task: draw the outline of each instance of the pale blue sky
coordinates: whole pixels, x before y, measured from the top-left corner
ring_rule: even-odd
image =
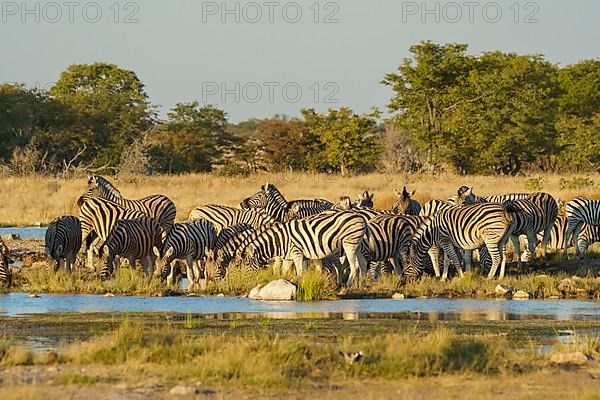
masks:
[[[543,54],[551,61],[562,65],[600,56],[600,1],[522,1],[472,2],[473,22],[469,21],[469,6],[460,0],[454,3],[427,1],[427,8],[433,11],[422,21],[422,2],[344,0],[333,3],[326,1],[273,2],[267,6],[264,1],[238,3],[240,23],[235,23],[236,13],[225,15],[227,21],[221,22],[222,2],[164,1],[140,1],[130,4],[125,1],[76,1],[69,7],[61,0],[49,7],[47,2],[26,2],[29,14],[21,7],[21,2],[1,2],[0,31],[0,82],[18,82],[45,87],[58,78],[60,72],[72,63],[110,62],[135,71],[144,83],[152,102],[161,106],[161,116],[177,102],[198,100],[219,105],[227,111],[232,121],[283,114],[295,116],[302,107],[314,107],[319,110],[346,105],[361,113],[376,105],[383,110],[393,92],[379,83],[385,73],[396,69],[412,44],[428,39],[438,42],[466,42],[474,54],[489,50],[496,50]],[[139,22],[126,24],[122,21],[131,11]],[[326,24],[322,20],[331,12],[339,22]],[[533,11],[537,23],[524,23],[525,17]],[[103,12],[100,20],[92,24],[97,7]],[[303,12],[297,23],[291,23],[298,8]],[[258,22],[252,23],[258,8],[264,13]],[[232,91],[221,101],[223,84]],[[497,7],[503,11],[499,21],[494,23]],[[316,3],[319,10],[319,23],[314,23]],[[119,7],[118,23],[114,23],[116,3]],[[227,1],[228,8],[235,10],[236,1]],[[303,95],[294,104],[294,100],[299,87]],[[515,3],[521,11],[515,23]],[[329,93],[334,104],[323,102]],[[269,21],[269,10],[273,10],[273,22]],[[261,87],[262,95],[258,97],[256,86]],[[288,102],[282,90],[286,84]],[[457,4],[463,16],[457,17]],[[56,3],[62,15],[58,17]]]

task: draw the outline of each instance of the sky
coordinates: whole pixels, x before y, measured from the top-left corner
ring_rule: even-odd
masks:
[[[412,45],[422,41],[467,43],[471,54],[494,50],[524,54],[543,54],[551,62],[563,65],[600,56],[600,2],[590,0],[560,1],[407,1],[390,0],[286,1],[198,1],[184,0],[158,1],[72,1],[42,2],[1,1],[0,6],[0,82],[22,82],[29,86],[48,88],[70,64],[103,61],[134,71],[144,83],[151,102],[159,106],[159,114],[163,117],[176,103],[197,100],[202,104],[214,104],[224,109],[233,123],[252,118],[267,118],[279,113],[297,117],[300,109],[311,107],[320,111],[347,106],[359,113],[367,113],[375,106],[384,111],[393,91],[380,83],[385,74],[396,70]]]

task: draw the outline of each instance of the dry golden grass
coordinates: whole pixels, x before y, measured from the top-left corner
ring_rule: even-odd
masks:
[[[247,177],[224,177],[207,174],[193,174],[174,176],[139,176],[123,178],[109,178],[120,190],[125,197],[134,199],[157,193],[165,194],[175,202],[178,210],[177,220],[185,220],[193,207],[210,203],[237,205],[244,198],[258,191],[261,185],[268,181],[275,184],[289,200],[301,198],[325,198],[335,202],[341,195],[349,195],[354,199],[359,191],[367,190],[375,192],[375,207],[389,209],[395,200],[393,189],[406,185],[409,190],[416,189],[415,199],[421,202],[436,198],[445,199],[454,194],[457,188],[462,185],[472,186],[475,193],[481,195],[531,191],[527,180],[540,178],[538,190],[546,191],[565,200],[578,196],[600,197],[600,175],[586,176],[595,183],[579,189],[560,190],[560,178],[570,179],[575,176],[546,175],[531,177],[461,176],[449,174],[436,176],[424,175],[390,175],[378,173],[345,177],[335,175],[300,173],[284,174],[258,174]],[[76,200],[87,188],[87,177],[63,179],[44,176],[0,177],[0,225],[5,226],[46,224],[56,216],[66,214],[77,214]]]

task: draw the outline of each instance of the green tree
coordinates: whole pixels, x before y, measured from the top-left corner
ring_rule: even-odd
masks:
[[[122,152],[152,126],[155,114],[149,103],[143,84],[133,71],[124,69],[112,64],[96,63],[91,65],[83,64],[74,64],[61,74],[59,79],[49,92],[57,101],[68,108],[77,121],[71,129],[75,130],[73,140],[78,143],[75,147],[87,146],[86,159],[95,160],[100,164],[116,166],[120,159]]]
[[[313,109],[305,109],[301,111],[311,132],[317,137],[319,141],[311,158],[312,168],[321,169],[333,168],[345,175],[352,171],[357,172],[367,171],[375,168],[381,154],[381,146],[379,140],[373,133],[377,127],[377,123],[380,113],[376,110],[367,115],[358,115],[353,113],[351,109],[345,107],[338,110],[330,109],[327,114],[319,114]]]

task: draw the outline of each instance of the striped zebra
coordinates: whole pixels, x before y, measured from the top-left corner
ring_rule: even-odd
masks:
[[[81,224],[78,218],[74,216],[69,215],[58,217],[51,222],[46,230],[45,239],[45,248],[46,254],[50,256],[55,261],[54,272],[60,268],[61,264],[65,264],[65,270],[70,273],[82,244],[82,233]]]
[[[215,268],[214,275],[216,280],[226,275],[227,268],[236,255],[237,251],[245,245],[247,239],[249,238],[257,232],[251,225],[242,223],[230,226],[222,230],[218,235],[214,248],[213,253]]]
[[[364,236],[368,234],[367,223],[363,217],[351,211],[328,211],[300,220],[293,220],[270,228],[257,235],[253,241],[239,251],[243,261],[251,268],[256,269],[267,265],[269,261],[275,257],[284,257],[283,268],[285,272],[293,263],[299,276],[304,272],[304,259],[321,259],[334,254],[339,254],[343,251],[350,265],[350,272],[346,285],[350,286],[358,273],[365,274],[367,266],[366,261],[359,250]]]
[[[187,265],[187,277],[190,284],[190,288],[199,287],[200,281],[201,269],[198,263],[203,259],[208,256],[213,249],[217,239],[217,234],[216,230],[211,222],[200,219],[196,219],[174,224],[163,243],[161,249],[154,247],[153,251],[157,258],[157,265],[161,273],[161,277],[170,284],[174,284],[175,268],[171,268],[171,263],[175,260],[185,260]]]
[[[289,211],[293,209],[293,214],[294,218],[304,218],[330,209],[334,204],[324,199],[306,200],[297,200],[288,202],[279,190],[272,184],[267,183],[261,187],[261,191],[245,199],[240,203],[241,209],[261,209],[269,215],[279,222],[284,222],[290,219]]]
[[[418,215],[427,217],[432,216],[438,213],[439,211],[451,208],[457,205],[453,202],[442,200],[434,199],[424,203]]]
[[[6,287],[10,287],[12,280],[12,275],[10,265],[15,262],[10,258],[9,252],[9,248],[4,241],[0,236],[0,282]]]
[[[567,217],[563,215],[557,217],[553,225],[548,243],[548,248],[555,250],[560,250],[564,249],[564,238],[567,226]],[[600,226],[584,224],[582,228],[577,242],[577,246],[580,250],[580,252],[585,253],[588,247],[592,244],[600,241]],[[538,241],[542,242],[542,235],[538,233]]]
[[[353,208],[354,206],[349,196],[341,196],[338,203],[337,203],[332,206],[332,210],[349,210]],[[299,219],[297,218],[291,218],[294,219]]]
[[[175,205],[167,196],[158,194],[149,196],[136,200],[127,199],[122,196],[118,189],[107,180],[101,176],[93,176],[88,176],[88,190],[87,194],[105,199],[117,204],[124,208],[141,212],[150,217],[155,219],[160,225],[166,235],[173,225],[176,215],[176,209]]]
[[[582,253],[577,245],[581,231],[584,225],[596,226],[600,225],[600,200],[595,200],[579,197],[568,202],[566,206],[566,215],[567,225],[564,237],[564,258],[567,258],[567,250],[569,241],[571,241],[576,250],[577,257],[582,257]]]
[[[370,234],[363,237],[363,247],[362,245],[363,256],[369,263],[390,261],[397,275],[402,275],[403,267],[407,265],[406,263],[412,237],[412,227],[408,220],[399,215],[380,215],[368,221],[368,228]]]
[[[242,209],[221,205],[205,205],[196,208],[191,211],[189,218],[190,220],[197,219],[203,219],[209,221],[214,225],[215,229],[219,232],[226,227],[243,223],[251,225],[255,229],[260,229],[277,223],[276,219],[261,210],[251,209]]]
[[[353,204],[352,202],[353,207],[364,207],[373,208],[374,204],[373,201],[374,197],[374,193],[367,191],[365,191],[361,194],[357,194],[357,199]]]
[[[465,186],[461,186],[457,191],[457,196],[453,197],[456,201],[456,205],[461,205],[465,204],[467,205],[479,203],[503,203],[507,201],[521,200],[526,199],[532,194],[530,193],[512,193],[499,195],[479,196],[475,195],[470,187]]]
[[[421,204],[411,197],[416,193],[416,189],[411,193],[407,191],[406,186],[404,186],[402,192],[394,188],[394,193],[398,198],[392,207],[392,211],[397,214],[419,215],[421,208]]]
[[[153,247],[162,248],[162,230],[156,219],[145,217],[137,219],[123,219],[116,222],[107,239],[104,246],[102,256],[102,266],[100,274],[100,278],[104,280],[108,279],[113,273],[113,267],[116,256],[121,256],[127,258],[132,269],[135,268],[135,264],[136,260],[140,260],[147,278],[151,278],[154,271],[154,264]]]
[[[436,273],[439,271],[438,256],[432,257],[427,253],[436,245],[446,253],[457,267],[459,276],[462,276],[461,261],[454,247],[469,250],[478,249],[485,245],[490,253],[492,260],[492,267],[488,276],[488,280],[495,276],[498,267],[501,263],[500,278],[504,276],[505,265],[504,250],[513,228],[513,214],[516,210],[509,204],[484,203],[460,207],[455,207],[441,211],[422,225],[414,236],[409,257],[408,268],[405,269],[405,274],[411,278],[420,275],[430,257]],[[444,263],[444,271],[441,278],[446,280],[448,272],[448,263]]]
[[[145,213],[125,208],[113,202],[97,197],[82,195],[77,202],[79,209],[79,217],[81,225],[82,237],[82,242],[87,253],[87,266],[90,270],[94,270],[93,255],[93,250],[92,241],[97,238],[103,244],[112,230],[117,221],[124,219],[137,219],[147,217]]]

